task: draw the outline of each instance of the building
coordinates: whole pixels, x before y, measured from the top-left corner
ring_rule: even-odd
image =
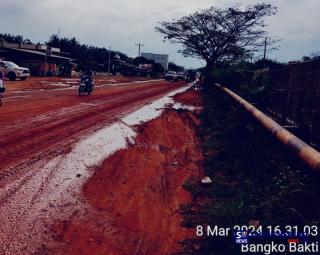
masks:
[[[141,53],[141,57],[143,57],[149,60],[153,60],[156,63],[158,63],[161,64],[167,71],[168,67],[169,55],[163,54],[144,53]]]
[[[46,74],[49,75],[54,75],[69,76],[71,73],[71,62],[72,58],[68,57],[68,53],[61,52],[59,48],[47,47],[49,46],[38,44],[18,44],[8,43],[0,38],[0,59],[14,62],[20,66],[29,68],[32,76],[41,76]]]

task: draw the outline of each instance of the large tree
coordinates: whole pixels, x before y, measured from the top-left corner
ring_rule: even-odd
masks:
[[[263,4],[252,5],[245,8],[239,5],[224,9],[213,7],[195,13],[169,22],[161,22],[155,29],[166,37],[165,38],[174,43],[180,43],[183,47],[181,53],[185,56],[197,57],[206,61],[205,72],[210,73],[217,63],[224,62],[230,62],[241,59],[253,52],[259,47],[263,46],[266,33],[264,29],[265,25],[264,18],[276,13],[276,8],[268,4]]]

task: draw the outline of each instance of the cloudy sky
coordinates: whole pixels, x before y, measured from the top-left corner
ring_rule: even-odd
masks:
[[[134,44],[140,41],[145,45],[142,50],[143,52],[164,53],[170,55],[170,60],[186,67],[196,67],[201,66],[202,62],[198,60],[184,57],[177,53],[179,46],[163,42],[161,36],[155,32],[154,28],[159,21],[171,20],[211,6],[223,7],[239,3],[246,5],[262,2],[255,0],[160,0],[39,0],[0,0],[0,33],[21,34],[35,42],[46,42],[52,33],[58,33],[60,27],[60,35],[70,37],[75,36],[80,42],[97,46],[111,47],[132,56],[137,56],[137,48]],[[267,19],[268,28],[267,29],[274,38],[281,39],[279,50],[270,54],[271,58],[285,61],[299,59],[304,55],[309,55],[313,52],[320,51],[320,0],[267,0],[263,1],[278,7],[278,14]]]

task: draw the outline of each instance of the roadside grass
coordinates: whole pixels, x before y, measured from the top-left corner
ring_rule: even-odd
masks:
[[[203,151],[205,155],[204,171],[212,180],[212,184],[207,185],[196,183],[190,179],[183,187],[193,195],[193,202],[181,207],[180,211],[183,216],[183,226],[194,229],[194,238],[189,239],[182,242],[182,249],[180,253],[186,255],[191,254],[230,255],[241,254],[239,245],[235,245],[235,239],[231,234],[227,237],[216,237],[208,236],[196,237],[196,225],[218,227],[248,226],[252,223],[261,225],[264,229],[268,226],[281,226],[282,230],[286,226],[299,226],[299,231],[303,231],[303,226],[314,225],[320,226],[320,190],[319,177],[308,169],[269,134],[264,130],[237,105],[219,91],[213,89],[202,91],[204,109],[199,117],[202,123],[199,133],[201,137]],[[288,243],[288,238],[279,239],[281,243]],[[259,239],[261,243],[267,241]],[[272,238],[268,241],[277,240]]]

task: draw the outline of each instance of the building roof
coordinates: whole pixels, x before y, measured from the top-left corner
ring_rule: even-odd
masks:
[[[141,56],[145,55],[146,56],[154,56],[154,57],[158,56],[168,58],[169,56],[170,55],[166,54],[152,53],[143,52],[142,51]]]

